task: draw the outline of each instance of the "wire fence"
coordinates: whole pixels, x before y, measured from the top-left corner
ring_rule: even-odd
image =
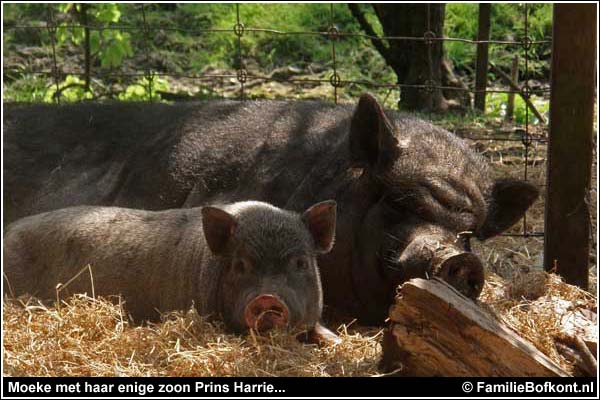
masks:
[[[534,95],[544,96],[551,89],[542,87],[533,88],[530,84],[530,53],[535,46],[551,44],[551,40],[533,40],[529,34],[529,5],[525,2],[522,23],[522,37],[518,40],[476,40],[446,36],[433,30],[431,22],[431,5],[427,4],[427,29],[422,36],[379,36],[358,32],[343,32],[336,26],[333,2],[329,7],[329,25],[326,30],[306,31],[286,31],[275,29],[245,26],[239,3],[235,5],[236,23],[230,28],[191,29],[151,24],[147,18],[147,5],[139,4],[139,24],[107,24],[103,25],[88,23],[86,19],[76,24],[59,22],[56,18],[54,8],[48,4],[47,21],[43,24],[17,24],[9,28],[15,30],[36,30],[47,31],[50,39],[52,69],[32,70],[18,70],[21,74],[41,75],[51,78],[56,89],[54,101],[60,104],[62,94],[66,87],[60,84],[69,75],[83,77],[87,91],[92,77],[109,78],[143,78],[150,96],[149,101],[157,101],[153,96],[157,77],[187,78],[200,82],[210,82],[234,79],[238,84],[237,99],[243,101],[247,99],[247,88],[249,80],[267,82],[279,82],[300,86],[306,84],[327,85],[331,87],[333,100],[339,102],[339,88],[358,85],[370,88],[387,89],[386,98],[394,91],[400,92],[404,89],[418,89],[432,97],[434,90],[462,91],[474,95],[478,93],[495,93],[518,94],[526,101]],[[476,47],[482,44],[519,47],[524,51],[524,79],[518,87],[508,87],[499,89],[485,88],[445,86],[435,80],[433,72],[432,47],[437,42],[456,42]],[[409,41],[422,43],[427,46],[427,56],[429,64],[427,80],[421,84],[389,83],[376,82],[366,79],[345,79],[340,72],[336,44],[340,41],[349,38],[363,38],[372,41]],[[309,78],[279,77],[248,70],[242,44],[245,37],[252,34],[289,35],[324,38],[329,42],[331,58],[329,78]],[[150,37],[160,31],[178,31],[193,35],[226,34],[236,35],[236,73],[213,73],[199,74],[158,72],[150,68]],[[144,66],[142,70],[134,72],[92,70],[90,61],[89,40],[90,31],[143,31]],[[87,44],[84,48],[84,70],[66,70],[61,68],[57,53],[56,33],[59,28],[66,29],[81,29],[85,31]],[[524,159],[522,177],[525,181],[529,180],[529,161],[532,143],[536,142],[545,145],[548,140],[542,136],[532,136],[530,127],[529,107],[525,107],[524,125],[511,130],[499,129],[494,131],[494,135],[464,137],[471,140],[490,140],[521,143]],[[505,233],[504,236],[525,237],[544,237],[544,231],[529,231],[527,224],[527,215],[524,216],[520,233]],[[428,119],[434,118],[430,109]]]

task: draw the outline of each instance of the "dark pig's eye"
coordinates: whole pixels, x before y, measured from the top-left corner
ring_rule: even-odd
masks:
[[[397,219],[402,217],[402,198],[400,197],[389,196],[385,196],[381,204],[383,211],[384,215],[389,219]]]
[[[251,266],[249,262],[242,258],[240,258],[233,261],[233,268],[235,272],[239,274],[243,274],[248,272],[251,270]]]
[[[301,271],[307,270],[309,266],[309,264],[308,260],[304,257],[298,257],[294,258],[293,262],[296,268]]]

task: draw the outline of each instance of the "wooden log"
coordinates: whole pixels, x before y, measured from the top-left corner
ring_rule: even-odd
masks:
[[[430,280],[418,279],[411,280],[402,285],[399,296],[390,311],[390,325],[386,331],[383,343],[383,355],[380,367],[386,372],[395,371],[396,375],[411,376],[570,376],[531,344],[459,292],[440,279],[435,278]]]
[[[555,346],[558,352],[573,365],[573,376],[596,376],[597,368],[597,363],[595,358],[585,343],[580,338],[571,337],[564,340],[555,340]]]
[[[588,349],[594,357],[597,357],[598,331],[598,325],[597,314],[592,310],[578,306],[576,301],[571,301],[558,298],[554,296],[547,300],[552,302],[555,316],[560,316],[560,335],[563,340],[569,340],[575,342],[581,341]],[[537,302],[532,302],[532,308],[537,307]]]

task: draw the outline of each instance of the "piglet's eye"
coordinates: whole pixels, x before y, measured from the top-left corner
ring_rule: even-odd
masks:
[[[298,257],[294,259],[294,263],[297,269],[302,271],[308,269],[309,264],[307,259],[304,257]]]
[[[241,274],[248,272],[251,270],[251,266],[249,262],[246,260],[241,258],[239,259],[234,260],[233,264],[233,268],[236,273]]]

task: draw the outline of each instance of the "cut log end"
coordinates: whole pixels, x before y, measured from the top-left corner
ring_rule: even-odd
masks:
[[[383,353],[380,367],[384,372],[407,376],[568,376],[568,374],[526,340],[522,338],[470,300],[440,279],[413,279],[402,285],[399,296],[390,310],[390,324],[385,333],[383,344]],[[448,278],[465,273],[459,266],[468,264],[462,256],[441,269]],[[455,267],[459,270],[452,273]]]

